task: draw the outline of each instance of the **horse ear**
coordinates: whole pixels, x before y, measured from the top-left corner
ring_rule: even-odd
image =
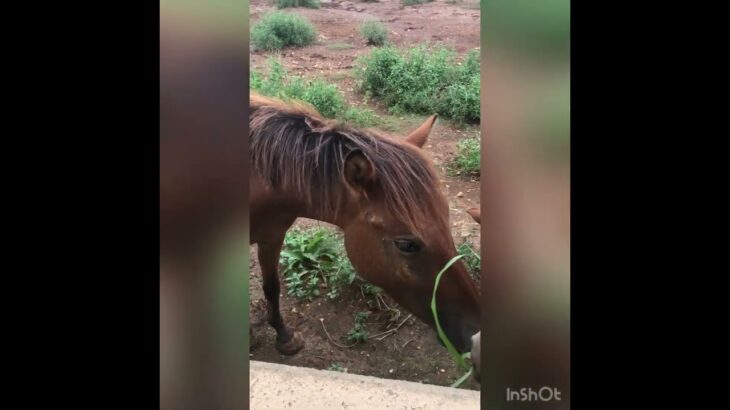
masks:
[[[480,224],[481,222],[480,213],[480,209],[478,208],[471,208],[467,210],[467,213],[473,218],[476,223]]]
[[[346,181],[350,187],[357,191],[365,191],[370,189],[374,184],[376,177],[374,166],[370,160],[360,151],[351,152],[346,158],[345,163],[344,176]]]
[[[422,148],[426,141],[435,122],[437,118],[437,115],[432,115],[420,126],[409,135],[406,137],[406,141],[420,148]]]

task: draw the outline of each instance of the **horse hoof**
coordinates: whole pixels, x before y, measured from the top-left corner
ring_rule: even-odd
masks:
[[[289,341],[285,343],[281,343],[277,341],[275,345],[276,349],[283,355],[293,355],[299,352],[305,345],[304,340],[300,333],[295,331]]]

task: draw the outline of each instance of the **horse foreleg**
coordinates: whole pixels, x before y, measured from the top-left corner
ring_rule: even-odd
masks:
[[[296,353],[304,347],[304,341],[301,335],[287,327],[281,315],[279,304],[280,290],[280,285],[278,273],[278,264],[279,256],[283,242],[283,233],[280,239],[275,241],[258,243],[258,257],[263,276],[263,290],[268,303],[268,323],[277,331],[276,348],[280,353],[287,355],[292,355]]]

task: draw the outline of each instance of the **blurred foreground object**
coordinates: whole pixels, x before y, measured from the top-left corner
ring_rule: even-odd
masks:
[[[485,4],[483,26],[484,43],[482,67],[484,134],[482,149],[482,229],[484,320],[482,327],[484,334],[481,377],[487,408],[570,408],[570,33],[570,0],[496,0]],[[543,390],[543,397],[522,396],[523,389]]]
[[[176,409],[248,408],[247,336],[248,307],[247,296],[247,165],[248,153],[247,130],[247,63],[246,14],[240,16],[237,36],[232,34],[230,25],[221,23],[222,30],[210,25],[208,20],[197,21],[180,2],[164,1],[161,6],[160,59],[160,409]],[[222,258],[231,247],[238,252],[238,258]]]

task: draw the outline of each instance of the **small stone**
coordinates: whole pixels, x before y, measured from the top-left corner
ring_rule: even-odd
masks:
[[[445,372],[445,369],[442,368],[441,370],[440,368],[440,372],[443,373]]]
[[[462,192],[458,192],[456,196],[460,198],[464,196],[464,193]]]
[[[394,369],[390,369],[389,372],[390,373],[392,374],[394,371]]]

